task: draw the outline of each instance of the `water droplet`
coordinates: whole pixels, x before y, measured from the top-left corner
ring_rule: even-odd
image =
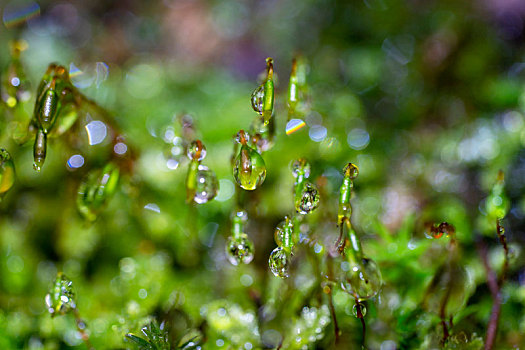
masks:
[[[293,161],[290,166],[294,177],[297,178],[300,173],[302,173],[304,177],[304,178],[308,178],[310,176],[311,168],[310,164],[303,158],[299,158],[299,159]]]
[[[318,207],[320,202],[320,196],[316,186],[308,182],[304,184],[302,192],[300,198],[296,199],[295,206],[296,211],[301,214],[306,214],[310,213]]]
[[[266,78],[263,83],[256,88],[251,95],[251,103],[253,110],[263,117],[262,120],[266,126],[272,117],[274,104],[274,93],[273,70],[273,58],[266,58],[267,68],[267,74]]]
[[[108,163],[101,171],[97,169],[91,171],[79,187],[77,198],[77,207],[82,216],[87,220],[94,221],[106,203],[116,191],[120,173],[118,167],[112,163]]]
[[[355,164],[351,163],[348,163],[343,170],[343,173],[345,177],[349,177],[352,180],[356,179],[359,173],[359,169],[358,168]]]
[[[378,293],[381,287],[382,281],[381,273],[377,265],[374,260],[364,257],[357,263],[351,261],[349,265],[346,261],[342,263],[347,263],[345,268],[342,268],[343,272],[341,286],[345,291],[361,300],[372,298]]]
[[[254,190],[264,182],[266,175],[266,168],[264,160],[258,152],[247,145],[243,144],[238,156],[236,158],[233,171],[233,176],[240,187],[246,190]]]
[[[189,146],[187,151],[187,155],[190,160],[202,161],[205,158],[206,154],[206,148],[202,143],[200,140],[194,140]]]
[[[246,234],[242,233],[239,237],[229,237],[228,242],[226,246],[226,252],[228,259],[230,263],[236,266],[242,263],[246,264],[250,263],[253,259],[254,255],[254,247],[252,242]]]
[[[9,152],[2,148],[0,148],[0,202],[3,197],[7,191],[11,189],[15,181],[15,170],[13,161]]]
[[[466,296],[468,291],[472,286],[467,270],[462,266],[453,262],[449,264],[450,260],[439,268],[434,275],[425,292],[427,296],[425,306],[428,310],[439,314],[444,311],[446,315],[453,315],[463,308],[467,300]],[[442,305],[445,299],[447,300],[446,305]],[[444,306],[445,310],[442,309]]]
[[[291,253],[289,249],[281,247],[277,247],[271,252],[269,259],[269,266],[271,271],[276,277],[287,278],[289,275],[289,270],[291,262]]]
[[[358,303],[354,304],[352,311],[353,315],[358,318],[363,318],[365,315],[366,317],[367,310],[366,306],[362,303]]]
[[[239,210],[234,211],[231,216],[232,220],[235,218],[239,218],[242,223],[246,223],[248,220],[248,214],[245,210],[241,209],[237,209]]]
[[[75,296],[72,285],[72,281],[67,278],[63,273],[59,272],[53,285],[51,290],[49,292],[45,297],[45,302],[48,309],[49,313],[53,316],[57,314],[62,315],[76,308],[76,304],[74,300]]]
[[[207,167],[203,165],[199,165],[197,174],[196,178],[196,182],[194,200],[196,203],[201,204],[205,203],[213,199],[217,194],[219,190],[219,184],[216,176],[214,172]]]
[[[276,243],[278,246],[282,246],[284,242],[289,241],[290,248],[293,244],[293,240],[292,242],[291,236],[294,227],[293,222],[289,217],[285,217],[285,220],[279,223],[275,230],[274,235],[274,239]],[[288,235],[290,237],[285,237]]]
[[[253,110],[261,115],[263,114],[263,110],[264,92],[264,83],[260,85],[252,92],[251,97],[251,103]]]

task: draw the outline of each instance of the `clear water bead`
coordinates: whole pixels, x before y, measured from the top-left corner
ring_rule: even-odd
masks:
[[[241,209],[236,209],[231,215],[231,219],[238,218],[240,219],[242,223],[246,223],[248,220],[248,214],[245,210]]]
[[[205,166],[199,164],[196,180],[195,192],[194,201],[199,204],[205,203],[211,200],[218,194],[219,188],[219,183],[216,176],[214,172]]]
[[[266,168],[264,160],[260,154],[255,150],[244,144],[243,144],[238,156],[236,158],[233,170],[233,176],[240,187],[246,190],[254,190],[264,182],[266,175]]]
[[[242,233],[239,237],[229,237],[226,247],[226,252],[228,259],[230,263],[236,266],[241,263],[248,264],[253,260],[254,254],[254,247],[253,243],[246,234]]]
[[[187,151],[187,155],[190,160],[202,161],[205,157],[207,152],[206,153],[206,148],[202,143],[200,140],[194,140],[188,147]]]
[[[58,314],[62,315],[76,308],[76,304],[74,300],[75,296],[72,285],[72,281],[67,278],[63,273],[59,272],[51,289],[45,297],[45,302],[49,312],[53,316]]]
[[[235,136],[235,142],[236,142],[242,145],[247,144],[250,139],[250,134],[243,130],[240,130]]]
[[[302,191],[301,196],[297,201],[296,199],[295,207],[296,211],[301,214],[306,214],[310,213],[318,207],[320,202],[320,196],[316,186],[311,183],[305,183]]]
[[[276,228],[274,234],[274,239],[276,243],[278,246],[282,246],[284,241],[286,237],[284,236],[288,233],[286,231],[291,232],[289,233],[293,232],[294,224],[293,226],[293,221],[291,220],[287,217],[285,217],[285,220],[279,223]],[[292,243],[294,242],[289,242]]]
[[[271,271],[276,277],[287,278],[289,275],[289,270],[291,263],[291,255],[290,251],[282,247],[277,247],[271,252],[269,259],[269,266]]]
[[[343,289],[350,294],[357,297],[360,300],[365,300],[374,297],[380,290],[382,283],[381,273],[377,265],[374,260],[364,257],[357,263],[350,263],[346,261],[341,263],[341,268],[343,272],[341,285]]]
[[[366,306],[362,303],[357,303],[353,305],[352,311],[353,315],[357,318],[363,318],[365,315],[366,317],[367,310]]]
[[[299,172],[303,173],[305,178],[309,178],[311,170],[311,167],[309,163],[303,158],[298,158],[300,159],[294,160],[291,164],[291,168],[293,176],[296,177],[298,176]]]
[[[263,104],[265,91],[264,86],[264,84],[260,84],[252,93],[251,96],[251,103],[253,110],[261,115],[263,114]]]

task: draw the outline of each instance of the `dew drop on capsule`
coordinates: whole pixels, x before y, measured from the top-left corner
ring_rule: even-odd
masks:
[[[277,247],[271,252],[269,259],[269,266],[271,271],[276,277],[287,278],[289,275],[289,270],[291,262],[291,253],[286,249],[282,247]]]
[[[245,210],[241,209],[238,209],[232,213],[231,218],[233,221],[235,218],[239,218],[241,222],[242,223],[246,223],[248,220],[248,214]]]
[[[237,139],[242,145],[239,153],[235,160],[233,171],[233,176],[240,187],[246,190],[254,190],[264,182],[266,175],[266,168],[264,160],[258,152],[247,145],[248,136],[242,129],[238,134]]]
[[[196,203],[201,204],[205,203],[211,200],[218,194],[219,188],[219,184],[216,176],[214,172],[207,167],[203,165],[199,165],[196,180],[194,200]]]
[[[13,161],[9,152],[2,148],[0,148],[0,202],[3,197],[7,191],[11,189],[15,181],[15,170]]]
[[[236,266],[241,263],[248,264],[253,260],[254,254],[254,247],[252,242],[246,234],[242,233],[239,237],[229,237],[226,247],[226,252],[228,259],[230,263]]]
[[[263,110],[264,92],[264,83],[260,85],[252,92],[251,97],[251,103],[253,110],[261,115],[263,114]]]
[[[282,246],[286,238],[286,230],[287,230],[292,233],[293,229],[293,221],[291,220],[287,217],[285,217],[285,220],[279,223],[276,228],[274,234],[274,239],[276,243],[278,246]],[[293,245],[293,242],[289,242],[292,243]]]
[[[304,177],[305,178],[309,178],[311,170],[311,166],[310,165],[304,158],[300,158],[293,161],[290,166],[291,168],[292,174],[296,179],[301,171]]]
[[[296,201],[295,206],[296,211],[301,214],[307,214],[311,212],[316,209],[319,205],[320,200],[320,196],[316,186],[311,183],[306,182],[301,193],[301,197]]]
[[[360,300],[365,300],[374,297],[379,291],[381,287],[382,281],[381,273],[377,265],[374,260],[364,257],[360,261],[360,263],[350,263],[346,261],[341,263],[341,268],[343,271],[341,286],[343,290],[352,295],[357,297]]]
[[[200,140],[195,140],[197,141],[194,141],[188,146],[187,155],[190,160],[202,161],[205,157],[207,153],[206,152],[206,148],[202,143]]]
[[[355,303],[352,310],[353,315],[357,318],[361,318],[365,316],[366,316],[367,311],[366,306],[362,303]]]
[[[66,277],[63,273],[59,272],[53,285],[50,291],[45,297],[45,302],[49,312],[53,316],[58,315],[63,315],[72,310],[76,309],[76,304],[74,299],[75,295],[73,290],[72,281]]]

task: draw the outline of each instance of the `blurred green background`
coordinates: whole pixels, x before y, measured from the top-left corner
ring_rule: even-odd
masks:
[[[319,271],[325,265],[326,247],[335,241],[338,193],[344,164],[352,161],[361,168],[355,187],[353,224],[362,238],[365,252],[379,264],[383,275],[383,291],[367,303],[367,346],[371,349],[442,348],[439,313],[422,305],[427,286],[447,259],[447,238],[428,240],[422,232],[425,220],[455,224],[465,274],[456,278],[465,288],[450,316],[454,317],[452,332],[455,348],[476,347],[485,337],[492,301],[478,247],[487,247],[490,264],[499,273],[503,263],[503,250],[485,214],[484,202],[501,168],[506,174],[506,191],[512,206],[503,223],[511,249],[509,273],[501,291],[503,301],[496,348],[525,347],[525,273],[523,251],[525,223],[525,70],[525,3],[510,0],[458,1],[365,0],[361,1],[205,1],[22,1],[0,1],[3,23],[0,29],[0,64],[8,67],[10,39],[24,39],[28,45],[21,58],[33,95],[16,117],[4,106],[0,115],[0,146],[11,152],[16,168],[16,183],[0,204],[0,348],[5,349],[56,349],[85,348],[72,315],[50,318],[43,300],[59,270],[73,281],[79,311],[88,326],[91,341],[96,349],[129,348],[124,335],[138,330],[153,319],[166,322],[172,347],[196,333],[203,349],[257,349],[262,348],[313,349],[361,347],[361,323],[352,315],[353,299],[339,288],[334,288],[334,306],[342,333],[339,345],[334,345],[333,326]],[[256,245],[252,264],[236,267],[227,262],[224,245],[231,228],[230,215],[235,205],[235,185],[231,168],[232,136],[256,117],[248,101],[269,56],[275,59],[276,81],[275,146],[263,154],[268,174],[262,188],[244,195],[250,220],[246,232]],[[85,112],[67,134],[49,141],[47,159],[41,174],[32,169],[32,141],[19,145],[12,138],[12,123],[17,117],[29,122],[39,81],[51,61],[67,66],[77,89],[111,112],[111,117]],[[293,211],[291,160],[304,156],[312,165],[312,179],[320,186],[321,207],[307,219],[307,242],[298,248],[290,278],[281,281],[267,270],[275,226]],[[116,193],[94,223],[83,222],[76,209],[76,190],[88,170],[103,166],[113,155],[111,137],[118,133],[130,156]],[[166,133],[181,134],[178,116],[190,114],[197,136],[208,147],[204,164],[216,172],[221,190],[214,201],[194,207],[186,205],[184,182],[189,161]],[[307,125],[289,136],[284,132],[287,120],[286,93],[292,58],[300,53],[308,62],[309,107],[303,118]],[[89,138],[87,124],[102,120],[103,136],[99,142]]]

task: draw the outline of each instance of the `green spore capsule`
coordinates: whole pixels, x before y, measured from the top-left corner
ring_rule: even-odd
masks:
[[[294,115],[295,111],[299,97],[298,98],[299,92],[299,87],[297,73],[297,59],[293,58],[291,71],[288,90],[288,101],[289,115]]]
[[[288,106],[288,122],[292,117],[301,118],[308,111],[307,94],[307,90],[306,77],[307,65],[304,59],[300,57],[296,58],[293,58],[288,88],[287,104]]]
[[[298,213],[302,214],[306,214],[310,213],[316,209],[319,205],[320,201],[320,196],[317,187],[313,184],[309,182],[305,182],[302,188],[300,196],[296,198],[295,203],[295,208]]]
[[[264,82],[255,89],[251,95],[251,104],[253,109],[262,116],[262,119],[265,125],[267,125],[272,117],[274,104],[274,93],[273,70],[273,58],[266,58],[267,68],[267,76]]]
[[[118,183],[120,171],[116,165],[112,163],[108,163],[102,170],[95,170],[90,172],[79,188],[77,198],[77,207],[81,215],[88,221],[95,221],[98,215],[108,200],[112,197],[116,190]]]
[[[197,204],[202,204],[207,202],[215,198],[218,193],[219,189],[219,184],[216,176],[214,172],[207,167],[203,165],[199,165],[196,177],[195,193],[193,199]]]
[[[248,237],[244,232],[234,237],[229,237],[226,247],[226,254],[230,263],[236,266],[241,263],[248,264],[253,260],[254,254],[254,246],[252,241]]]
[[[12,160],[11,156],[7,150],[0,148],[0,202],[5,194],[11,189],[14,184],[15,180],[15,171],[14,164]]]
[[[33,166],[34,170],[40,172],[43,165],[45,161],[47,148],[47,136],[42,129],[38,129],[35,139],[33,151],[34,161]]]
[[[292,238],[293,236],[294,224],[293,220],[286,216],[284,221],[278,224],[275,230],[274,235],[274,239],[277,245],[287,247],[293,248],[294,243]]]
[[[51,63],[44,74],[37,89],[36,97],[38,101],[43,95],[44,90],[49,83],[50,83],[53,76],[57,68],[62,67],[60,68],[65,70],[65,68],[61,66],[57,66],[55,63]]]
[[[264,160],[260,154],[254,149],[247,145],[248,139],[247,135],[242,129],[238,134],[238,140],[241,145],[240,151],[234,162],[233,175],[240,187],[246,190],[254,190],[260,186],[264,182],[266,175],[266,168]]]
[[[353,187],[353,182],[357,177],[359,173],[359,169],[356,165],[352,163],[348,163],[343,170],[343,182],[340,191],[339,203],[338,216],[338,225],[342,225],[344,220],[350,220],[352,212],[350,201]]]
[[[75,295],[73,291],[73,284],[71,280],[66,277],[63,273],[59,272],[51,289],[45,297],[45,302],[49,312],[53,317],[56,315],[63,315],[76,308],[76,304],[74,299]]]
[[[269,259],[269,266],[272,273],[277,277],[285,278],[289,277],[289,271],[291,263],[291,249],[282,247],[276,247],[271,253]]]
[[[57,116],[59,112],[60,105],[59,96],[56,90],[56,78],[53,78],[47,89],[45,89],[42,95],[37,102],[36,115],[36,119],[40,127],[46,134],[50,132],[56,120]]]

